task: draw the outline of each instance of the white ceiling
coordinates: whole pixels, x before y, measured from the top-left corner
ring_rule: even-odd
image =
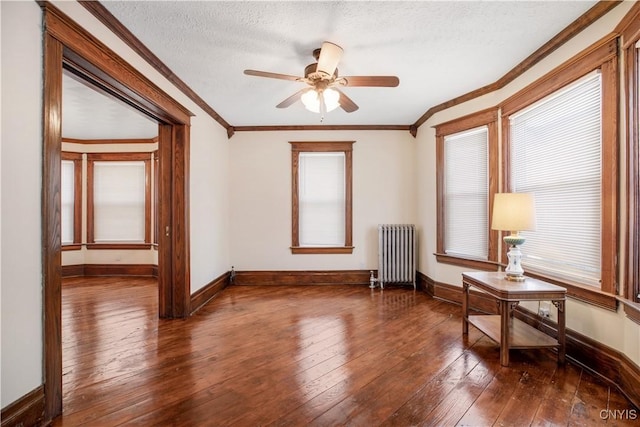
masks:
[[[158,124],[143,114],[121,102],[93,89],[65,72],[63,76],[62,137],[66,138],[92,140],[97,139],[134,139],[141,138],[148,139],[158,136]]]
[[[319,125],[319,115],[305,110],[299,101],[287,109],[274,108],[277,104],[303,87],[303,83],[243,75],[244,68],[302,76],[306,65],[314,62],[311,52],[326,40],[342,46],[345,52],[338,66],[340,75],[397,75],[401,84],[395,88],[346,87],[342,90],[361,108],[352,114],[338,109],[327,114],[323,123],[331,125],[411,125],[431,107],[496,81],[594,5],[596,1],[579,1],[257,1],[102,1],[103,5],[223,118],[233,126],[272,125]]]

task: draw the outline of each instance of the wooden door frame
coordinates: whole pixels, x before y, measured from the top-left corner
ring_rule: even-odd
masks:
[[[189,204],[189,141],[191,113],[105,45],[48,2],[40,2],[44,16],[43,169],[42,183],[43,297],[44,324],[43,329],[44,357],[43,367],[45,404],[45,420],[51,420],[62,413],[62,357],[60,188],[62,113],[62,83],[63,67],[92,82],[98,88],[159,121],[159,203],[158,207],[159,245],[159,316],[165,318],[184,318],[190,315]]]

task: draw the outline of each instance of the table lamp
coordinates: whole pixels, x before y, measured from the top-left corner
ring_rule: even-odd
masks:
[[[510,231],[511,234],[503,237],[503,241],[509,246],[509,250],[507,254],[508,260],[508,265],[505,271],[506,275],[506,279],[514,281],[525,281],[524,271],[521,265],[522,254],[519,248],[525,241],[525,238],[519,234],[520,231],[531,230],[535,230],[536,223],[535,206],[535,201],[533,193],[496,193],[494,200],[491,230]]]

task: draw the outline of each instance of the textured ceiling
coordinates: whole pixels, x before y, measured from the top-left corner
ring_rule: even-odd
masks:
[[[594,5],[597,1],[415,1],[336,1],[332,2],[304,1],[255,2],[189,1],[102,1],[103,5],[223,118],[233,126],[270,125],[314,125],[319,123],[319,115],[305,110],[299,101],[287,109],[275,109],[278,103],[305,86],[299,82],[270,79],[243,75],[244,68],[302,76],[305,66],[314,62],[311,52],[326,40],[342,46],[345,52],[338,66],[340,75],[397,75],[401,84],[395,88],[346,87],[342,90],[361,108],[350,114],[339,109],[327,114],[324,124],[381,125],[408,125],[413,123],[431,107],[496,81]]]
[[[158,135],[158,124],[139,112],[127,106],[123,103],[98,92],[65,72],[63,78],[62,136],[66,138],[81,139],[123,139],[152,138]]]

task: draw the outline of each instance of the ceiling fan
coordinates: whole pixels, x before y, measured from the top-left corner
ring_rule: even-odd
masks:
[[[301,82],[308,85],[283,101],[275,107],[280,108],[287,108],[300,99],[308,110],[321,113],[323,117],[325,112],[331,111],[339,106],[347,113],[355,112],[359,107],[346,95],[338,88],[343,86],[347,87],[396,87],[400,83],[397,76],[355,76],[339,77],[337,66],[344,51],[341,47],[333,43],[325,41],[320,49],[314,49],[313,55],[317,62],[309,65],[305,69],[303,77],[253,70],[244,70],[244,74],[253,76],[264,77]]]

